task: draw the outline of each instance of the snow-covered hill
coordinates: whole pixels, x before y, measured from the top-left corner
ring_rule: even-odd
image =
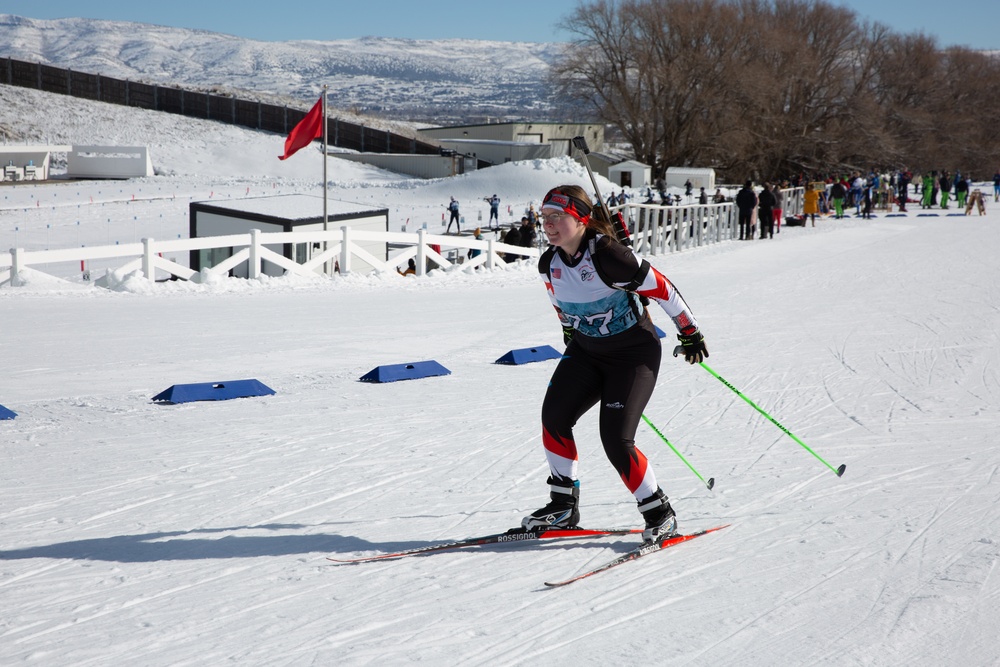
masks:
[[[0,13],[0,42],[3,56],[116,77],[156,83],[265,92],[305,100],[315,100],[324,84],[329,86],[331,104],[340,108],[398,119],[442,123],[467,119],[499,118],[550,119],[553,109],[544,82],[550,65],[562,48],[559,44],[497,42],[457,39],[431,41],[364,37],[350,40],[263,42],[217,33],[152,25],[77,18],[39,20]]]

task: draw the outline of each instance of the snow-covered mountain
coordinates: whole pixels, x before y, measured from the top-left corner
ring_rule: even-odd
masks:
[[[552,118],[555,109],[544,85],[551,64],[558,56],[563,45],[520,42],[502,42],[456,39],[431,41],[365,37],[350,40],[263,42],[218,33],[145,24],[78,18],[39,20],[0,13],[0,56],[133,80],[210,88],[234,88],[313,100],[325,85],[329,85],[331,106],[390,118],[440,123],[482,120],[486,117],[541,120]]]

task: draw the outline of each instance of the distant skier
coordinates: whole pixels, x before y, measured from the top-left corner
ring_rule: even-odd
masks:
[[[461,233],[459,218],[459,203],[454,197],[450,197],[450,202],[447,208],[450,212],[450,217],[446,232],[446,233],[450,233],[451,224],[454,222],[458,233]]]
[[[499,211],[500,199],[495,193],[492,197],[483,199],[490,205],[490,212],[488,224],[491,229],[499,229]],[[494,228],[492,224],[495,219],[498,225]]]

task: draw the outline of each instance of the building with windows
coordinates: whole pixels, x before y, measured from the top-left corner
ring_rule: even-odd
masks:
[[[479,160],[493,165],[523,159],[547,158],[573,155],[572,144],[573,137],[584,136],[591,151],[600,152],[604,147],[604,125],[598,123],[545,122],[512,122],[430,128],[419,130],[420,134],[438,141],[442,145],[475,157]]]

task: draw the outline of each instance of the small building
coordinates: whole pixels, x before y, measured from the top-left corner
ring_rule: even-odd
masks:
[[[704,187],[706,191],[711,193],[716,189],[715,172],[713,168],[670,167],[666,170],[665,181],[666,187],[685,187],[686,182],[690,181],[695,191],[700,188]]]
[[[36,146],[22,145],[0,146],[0,180],[7,181],[38,180],[48,180],[51,156],[52,153],[67,153],[71,151],[71,146],[65,145],[40,145]]]
[[[441,146],[469,156],[492,165],[498,165],[510,162],[539,159],[547,159],[552,157],[552,145],[533,142],[492,140],[480,139],[440,139]]]
[[[191,238],[248,234],[253,229],[271,233],[279,232],[335,230],[347,225],[353,230],[388,232],[388,209],[337,200],[328,200],[326,224],[323,215],[323,196],[290,194],[225,201],[191,202],[189,224]],[[265,245],[268,249],[302,265],[325,250],[320,243],[287,243],[278,245]],[[189,266],[194,271],[218,265],[236,253],[233,247],[223,247],[190,251]],[[378,259],[388,260],[388,244],[383,241],[362,241],[357,244]],[[261,269],[265,275],[282,276],[286,270],[264,259]],[[247,264],[243,263],[232,270],[231,276],[248,278]],[[365,273],[371,270],[359,258],[354,270]]]
[[[609,181],[624,188],[641,188],[649,185],[651,181],[651,167],[634,160],[625,160],[616,164],[609,166],[607,172],[607,177]]]
[[[153,176],[154,172],[148,148],[144,146],[74,146],[67,156],[67,177],[88,179],[95,178],[122,179]]]
[[[599,123],[549,122],[530,122],[511,122],[429,128],[421,129],[420,134],[440,141],[451,140],[470,140],[527,143],[546,145],[551,147],[551,157],[572,156],[572,138],[579,136],[584,136],[591,151],[601,151],[604,147],[604,125]]]
[[[446,150],[439,154],[362,153],[334,152],[328,150],[328,157],[336,158],[366,164],[399,174],[428,179],[449,177],[474,171],[478,167],[475,159],[451,150]]]
[[[76,179],[100,178],[119,179],[154,176],[154,171],[147,146],[86,146],[50,145],[26,146],[0,146],[0,180],[14,181],[27,180],[48,180],[52,153],[66,153],[66,177]]]

